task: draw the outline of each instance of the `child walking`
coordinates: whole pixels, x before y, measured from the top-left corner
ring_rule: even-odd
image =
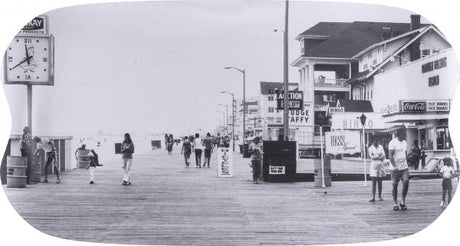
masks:
[[[443,159],[444,165],[440,170],[440,174],[443,176],[442,187],[443,191],[442,196],[442,201],[440,206],[445,208],[449,204],[450,204],[452,196],[452,177],[455,173],[455,171],[453,168],[452,161],[450,157],[446,157]],[[447,204],[445,200],[446,192],[448,196],[448,199]]]

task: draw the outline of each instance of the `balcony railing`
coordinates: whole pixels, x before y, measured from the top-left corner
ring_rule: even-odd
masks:
[[[323,78],[319,77],[321,78],[315,78],[314,80],[314,84],[315,86],[328,87],[343,87],[345,82],[346,81],[349,79],[331,79]]]

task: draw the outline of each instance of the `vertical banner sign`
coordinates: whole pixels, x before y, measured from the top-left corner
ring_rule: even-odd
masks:
[[[232,151],[228,148],[218,148],[217,151],[218,177],[232,177],[233,175],[233,166]]]

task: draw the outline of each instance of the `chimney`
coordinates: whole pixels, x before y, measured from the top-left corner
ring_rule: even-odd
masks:
[[[421,55],[420,48],[420,39],[417,40],[416,40],[409,46],[410,54],[410,61],[414,61],[420,59]],[[420,20],[421,16],[419,15],[411,15],[411,31],[418,29],[421,27]],[[414,33],[414,35],[413,38],[415,35]]]
[[[411,30],[415,30],[420,28],[421,27],[420,22],[421,16],[419,15],[412,15],[410,16],[411,18]]]

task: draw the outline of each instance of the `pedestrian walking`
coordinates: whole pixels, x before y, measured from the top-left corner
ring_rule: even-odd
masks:
[[[193,147],[195,155],[196,165],[197,168],[201,168],[201,163],[203,148],[202,140],[197,132],[195,135],[195,137],[193,140]]]
[[[385,153],[382,145],[380,145],[378,139],[374,137],[373,144],[368,148],[368,152],[371,159],[370,170],[370,175],[372,182],[372,199],[368,202],[375,202],[375,198],[377,186],[378,186],[378,200],[383,202],[382,193],[382,179],[386,174],[383,168],[383,162],[385,158]]]
[[[39,150],[42,149],[44,150],[45,154],[46,161],[45,166],[45,176],[44,183],[48,183],[48,178],[47,180],[48,172],[48,166],[52,164],[52,170],[54,167],[54,171],[57,177],[56,182],[58,184],[60,183],[59,172],[59,170],[57,166],[56,157],[56,150],[54,144],[50,139],[43,137],[44,138],[35,137],[34,140],[37,144],[37,148],[35,152],[34,151],[34,155],[38,156],[39,154]]]
[[[204,160],[203,167],[207,166],[206,165],[207,163],[208,168],[210,167],[211,153],[212,155],[213,145],[213,138],[212,138],[210,133],[208,132],[206,136],[203,140],[204,150]]]
[[[125,133],[124,136],[124,140],[122,144],[121,149],[123,164],[123,171],[124,171],[122,183],[124,185],[129,185],[131,184],[131,180],[130,173],[132,166],[132,162],[134,150],[134,145],[129,133]]]
[[[263,153],[262,148],[260,142],[260,137],[255,137],[253,141],[249,146],[248,152],[251,154],[251,160],[253,172],[253,180],[254,184],[258,184],[261,180],[260,176],[261,172],[261,164]]]
[[[88,170],[89,168],[89,173],[90,179],[89,184],[95,184],[94,179],[95,181],[95,170],[97,165],[98,167],[98,156],[94,150],[92,149],[91,149],[88,155],[89,156],[90,164],[87,168]]]
[[[173,154],[172,153],[174,141],[173,135],[171,133],[168,137],[167,146],[167,150],[169,155]]]
[[[165,149],[168,150],[168,142],[169,136],[166,132],[164,139]]]
[[[455,171],[453,167],[452,160],[450,157],[446,157],[443,159],[444,165],[440,170],[439,172],[443,179],[442,182],[442,191],[443,189],[442,196],[442,201],[440,206],[445,208],[449,204],[450,204],[452,196],[452,178],[455,173]],[[447,193],[448,197],[448,199],[446,203],[445,197]]]
[[[188,168],[189,166],[189,160],[191,155],[192,145],[188,138],[188,136],[185,136],[184,139],[182,146],[181,153],[184,157],[186,167]]]
[[[392,194],[394,203],[393,210],[407,210],[406,201],[406,197],[408,192],[409,184],[409,170],[407,162],[407,142],[405,141],[406,135],[406,127],[402,127],[397,130],[396,137],[391,140],[389,144],[389,159],[394,168],[391,178],[392,178],[393,187]],[[399,206],[397,202],[398,192],[398,186],[400,179],[403,184],[402,193],[402,197]]]
[[[21,142],[21,149],[20,147],[21,155],[22,157],[26,157],[26,184],[30,184],[30,178],[32,163],[32,138],[30,128],[26,126],[25,128],[24,126]]]

